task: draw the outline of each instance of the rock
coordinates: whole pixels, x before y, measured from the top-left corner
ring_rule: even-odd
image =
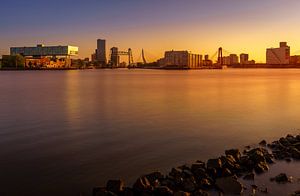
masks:
[[[276,177],[269,179],[272,181],[276,181],[278,183],[283,184],[289,182],[290,182],[288,176],[284,173],[280,173],[279,175],[275,176]]]
[[[241,194],[243,191],[243,185],[235,178],[237,177],[227,177],[223,178],[220,178],[216,179],[216,186],[225,194]]]
[[[182,173],[179,169],[175,168],[172,168],[171,172],[169,174],[170,176],[175,177],[182,177]]]
[[[161,196],[173,196],[173,191],[169,188],[166,186],[161,186],[157,187],[154,191],[154,195]]]
[[[193,193],[192,192],[192,196],[209,196],[209,193],[206,192],[200,189],[198,190]]]
[[[203,179],[199,182],[199,184],[200,188],[204,189],[208,189],[211,188],[212,185],[211,180],[207,179],[209,178],[205,178]]]
[[[255,176],[256,175],[252,172],[247,174],[242,178],[245,180],[254,180]]]
[[[196,162],[198,163],[193,164],[192,163],[191,170],[194,174],[196,170],[202,168],[200,169],[205,169],[205,163],[204,162],[200,163]]]
[[[230,155],[233,156],[236,161],[239,161],[241,156],[240,150],[238,149],[229,149],[231,150],[226,150],[225,153],[226,155]]]
[[[207,169],[220,169],[222,167],[222,163],[221,159],[217,158],[219,159],[209,159],[207,162]]]
[[[254,170],[255,168],[255,172],[259,174],[263,173],[269,170],[269,168],[266,162],[261,162],[257,164],[256,163]]]
[[[279,141],[283,146],[287,147],[291,145],[291,143],[285,138],[280,138]]]
[[[164,178],[164,176],[161,172],[157,171],[155,172],[153,172],[149,174],[145,175],[145,176],[149,181],[152,186],[156,186],[157,185],[157,181],[159,181]]]
[[[195,176],[196,180],[200,180],[204,178],[207,178],[208,176],[208,174],[207,174],[205,169],[203,168],[199,168],[197,169],[193,172],[194,174],[194,178]]]
[[[118,195],[114,193],[106,190],[104,187],[97,187],[93,189],[93,196],[116,196]]]
[[[290,152],[292,156],[292,158],[297,159],[295,160],[300,160],[300,152],[297,148],[293,147],[290,149]]]
[[[249,159],[250,159],[256,163],[265,162],[266,160],[265,161],[264,150],[261,148],[255,148],[257,149],[250,150],[248,153]]]
[[[174,196],[190,196],[190,193],[182,191],[179,191],[175,193]]]
[[[226,177],[231,176],[233,175],[229,169],[227,168],[223,168],[222,173],[222,177]]]
[[[123,191],[124,189],[125,184],[123,180],[109,180],[106,185],[106,190],[117,194]]]
[[[139,178],[138,178],[134,185],[133,186],[134,190],[138,191],[139,192],[148,191],[152,191],[153,188],[150,183],[148,179],[144,176]]]
[[[196,182],[192,179],[185,179],[182,184],[182,187],[184,191],[188,192],[192,192],[196,190]]]
[[[293,196],[300,196],[300,190],[299,190],[297,191],[296,191],[292,194],[290,195]]]
[[[259,142],[259,145],[264,146],[264,147],[268,145],[267,144],[266,140],[261,140],[263,141]]]
[[[134,192],[132,188],[125,187],[123,191],[120,195],[125,196],[134,196]]]
[[[175,190],[176,188],[176,183],[172,180],[168,178],[164,179],[161,181],[161,186],[166,186],[170,188],[171,190]]]

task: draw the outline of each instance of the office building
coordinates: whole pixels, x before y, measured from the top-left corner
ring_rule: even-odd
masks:
[[[41,67],[50,68],[62,68],[71,67],[71,61],[70,57],[78,55],[78,47],[74,46],[45,46],[41,44],[40,44],[35,47],[11,47],[10,50],[10,55],[14,56],[15,55],[21,55],[26,58],[25,59],[25,67],[34,68],[43,68]]]
[[[241,54],[240,55],[240,64],[244,65],[247,64],[248,64],[249,58],[249,54],[245,54],[243,53]]]
[[[97,42],[97,48],[95,53],[96,55],[96,61],[98,61],[100,65],[105,65],[107,64],[106,51],[106,40],[100,39],[98,39]]]
[[[272,65],[280,65],[289,64],[290,62],[290,48],[287,44],[286,42],[280,42],[280,47],[278,48],[268,48],[266,51],[266,63]]]
[[[239,64],[239,59],[237,55],[235,54],[231,54],[228,56],[223,57],[223,64],[226,65],[235,65]]]
[[[21,55],[25,57],[43,57],[52,56],[50,57],[63,56],[68,57],[78,55],[78,47],[72,46],[45,46],[41,44],[40,44],[35,47],[11,47],[10,50],[10,55],[17,55],[17,54]]]

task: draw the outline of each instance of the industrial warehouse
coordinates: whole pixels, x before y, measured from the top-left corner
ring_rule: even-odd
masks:
[[[28,68],[67,68],[71,67],[72,63],[71,56],[77,56],[78,54],[78,47],[72,46],[45,46],[41,44],[40,44],[35,47],[14,47],[10,48],[10,54],[11,56],[20,55],[24,57],[25,59],[25,67]]]

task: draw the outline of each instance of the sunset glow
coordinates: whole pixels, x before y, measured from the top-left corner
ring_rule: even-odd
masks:
[[[156,60],[163,56],[164,50],[179,50],[186,49],[196,53],[213,55],[221,45],[226,50],[233,53],[247,52],[250,56],[258,62],[265,62],[265,49],[269,47],[276,47],[279,41],[287,41],[291,47],[291,54],[300,54],[300,42],[298,20],[300,16],[299,10],[300,2],[296,0],[285,1],[281,0],[254,0],[250,1],[230,0],[216,0],[210,1],[188,0],[181,1],[161,0],[142,1],[134,0],[124,2],[120,0],[108,1],[97,0],[81,1],[77,0],[73,1],[43,1],[34,0],[24,1],[18,0],[19,6],[15,7],[15,2],[7,1],[2,3],[0,17],[1,28],[0,33],[0,54],[7,54],[9,46],[37,45],[37,42],[50,45],[54,43],[76,45],[80,47],[79,57],[89,57],[94,52],[96,45],[95,40],[99,38],[107,39],[107,47],[117,46],[122,49],[132,48],[135,60],[139,58],[142,48],[144,48],[146,56],[149,60]]]

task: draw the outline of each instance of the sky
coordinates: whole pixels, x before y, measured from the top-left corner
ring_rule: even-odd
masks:
[[[300,14],[299,10],[300,0],[13,0],[1,0],[0,21],[0,54],[8,54],[10,46],[34,46],[41,43],[48,45],[74,45],[79,47],[79,58],[90,57],[96,47],[96,40],[99,38],[107,40],[107,50],[116,45],[121,51],[132,47],[135,60],[140,60],[141,50],[145,50],[146,59],[152,61],[162,57],[165,50],[186,50],[199,54],[206,54],[213,55],[220,46],[226,50],[225,55],[232,53],[249,53],[250,57],[258,62],[265,62],[266,48],[278,46],[280,41],[287,41],[291,47],[291,54],[300,54],[300,29],[299,22]]]

